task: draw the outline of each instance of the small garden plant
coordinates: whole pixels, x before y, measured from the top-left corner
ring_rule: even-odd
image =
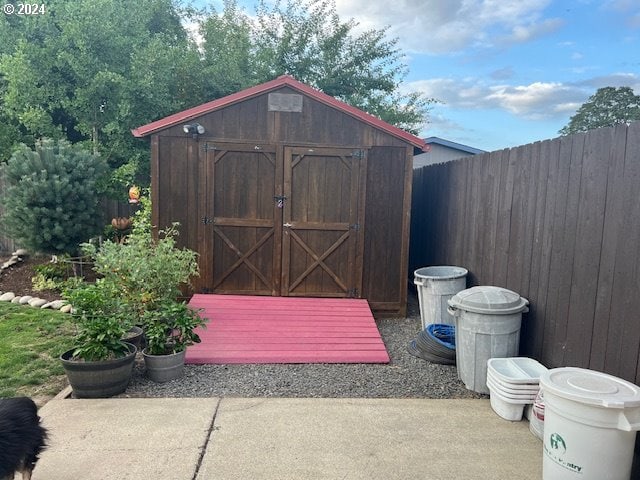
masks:
[[[198,312],[192,309],[184,302],[178,302],[164,301],[157,309],[146,312],[144,317],[145,335],[147,342],[146,353],[153,355],[164,355],[182,352],[189,346],[201,341],[194,329],[206,325]]]
[[[99,279],[93,285],[80,282],[75,286],[65,290],[65,297],[73,306],[73,313],[78,329],[75,347],[72,354],[72,358],[88,361],[102,361],[120,357],[128,354],[128,347],[122,340],[127,330],[131,327],[131,323],[122,308],[118,291],[114,285]]]

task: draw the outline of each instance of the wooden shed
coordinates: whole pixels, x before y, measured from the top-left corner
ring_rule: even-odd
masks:
[[[151,138],[151,181],[154,225],[161,227],[180,221],[180,244],[199,252],[200,277],[193,282],[197,293],[227,293],[252,295],[366,298],[376,314],[404,315],[406,307],[413,148],[424,148],[424,141],[300,82],[287,75],[274,80],[170,116],[135,129],[134,136]]]

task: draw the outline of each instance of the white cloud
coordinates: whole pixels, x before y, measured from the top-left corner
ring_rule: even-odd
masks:
[[[591,84],[566,84],[558,82],[535,82],[525,85],[491,84],[477,78],[456,79],[452,78],[437,78],[409,83],[404,87],[410,90],[422,92],[429,96],[441,100],[447,107],[457,109],[492,109],[501,110],[522,118],[532,120],[539,120],[564,117],[574,112],[593,92]]]
[[[556,30],[562,24],[561,20],[553,18],[544,18],[543,12],[550,0],[395,0],[391,9],[387,0],[336,0],[337,9],[342,19],[353,18],[365,29],[380,28],[389,25],[391,35],[400,39],[401,48],[410,52],[437,54],[459,52],[468,47],[491,47],[497,37],[501,46],[521,42],[525,42]]]

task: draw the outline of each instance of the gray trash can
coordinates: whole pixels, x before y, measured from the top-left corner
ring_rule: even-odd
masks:
[[[455,325],[455,319],[447,312],[448,304],[448,300],[457,293],[466,288],[466,276],[468,272],[466,269],[454,266],[431,266],[420,268],[414,272],[414,282],[417,287],[418,297],[420,308],[421,320],[423,329],[430,324],[442,324]]]
[[[468,389],[480,393],[488,394],[487,379],[487,361],[492,358],[518,357],[522,312],[528,311],[528,300],[513,291],[493,286],[477,286],[459,292],[448,301],[449,311],[456,319],[456,360],[459,377]]]

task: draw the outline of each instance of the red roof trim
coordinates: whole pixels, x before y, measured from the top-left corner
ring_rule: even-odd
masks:
[[[372,126],[404,140],[416,147],[425,148],[425,141],[378,118],[300,82],[288,75],[283,75],[273,80],[180,112],[131,130],[134,136],[140,138],[177,124],[225,107],[246,99],[256,96],[283,86],[288,86],[305,94],[323,103],[346,113]]]

